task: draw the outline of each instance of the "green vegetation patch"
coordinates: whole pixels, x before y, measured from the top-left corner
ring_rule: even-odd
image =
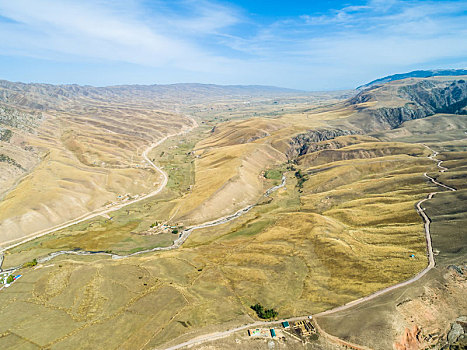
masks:
[[[303,187],[304,182],[308,180],[308,177],[300,170],[302,169],[298,169],[294,174],[297,179],[297,185],[296,185],[299,189],[300,192]]]
[[[8,129],[0,129],[0,141],[9,142],[12,136],[12,131]]]
[[[249,307],[254,310],[259,318],[264,319],[269,319],[274,318],[278,316],[278,312],[276,310],[272,309],[264,309],[264,307],[260,304],[258,303]]]
[[[28,262],[24,264],[23,263],[23,267],[33,267],[37,265],[38,263],[36,258],[32,259],[34,260]]]
[[[279,180],[282,178],[282,173],[280,170],[276,169],[271,169],[266,171],[265,170],[264,176],[266,179]]]
[[[182,138],[171,138],[153,150],[151,153],[152,160],[157,164],[162,167],[164,171],[168,174],[168,179],[167,188],[173,191],[174,195],[180,196],[191,190],[191,186],[193,185],[195,180],[194,173],[194,165],[195,157],[193,150],[197,142],[205,136],[206,128],[201,127],[195,130],[191,133]]]
[[[18,168],[22,170],[24,170],[24,168],[12,158],[4,154],[0,154],[0,162],[5,162],[12,165],[17,167]]]
[[[245,236],[252,236],[257,234],[263,231],[275,221],[271,219],[266,219],[264,220],[255,220],[251,222],[248,222],[237,228],[232,232],[222,238],[229,239]]]

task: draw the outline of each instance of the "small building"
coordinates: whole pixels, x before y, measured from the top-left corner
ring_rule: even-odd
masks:
[[[256,329],[252,330],[248,330],[249,337],[250,336],[258,336],[260,335],[260,331],[259,329]]]
[[[272,328],[270,329],[271,337],[274,338],[276,337],[276,333],[274,328]]]
[[[304,321],[299,321],[295,323],[294,328],[296,332],[303,336],[308,336],[315,332],[315,331],[314,327],[310,321],[306,320]]]
[[[286,329],[290,328],[290,325],[288,321],[284,321],[283,323],[282,321],[282,326]]]

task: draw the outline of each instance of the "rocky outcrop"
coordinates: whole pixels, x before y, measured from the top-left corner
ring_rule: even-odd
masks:
[[[447,340],[448,344],[452,345],[453,344],[459,345],[459,348],[465,348],[466,345],[467,347],[467,339],[465,338],[465,334],[467,330],[467,317],[465,316],[461,316],[456,319],[456,321],[451,324],[451,327],[447,335]]]
[[[351,135],[358,134],[359,132],[355,130],[345,129],[320,129],[316,130],[310,130],[305,133],[300,134],[292,138],[289,149],[286,153],[288,159],[294,159],[307,153],[316,151],[315,145],[320,142],[333,139],[340,136]]]
[[[380,129],[393,129],[410,120],[424,118],[438,113],[461,114],[467,114],[467,84],[464,78],[448,82],[431,80],[423,80],[413,84],[400,86],[394,94],[394,98],[400,105],[379,107],[371,108],[364,108],[358,111],[353,119],[356,126],[361,128],[366,132],[371,132]],[[378,93],[383,94],[376,88],[371,88],[361,92],[347,102],[350,105],[356,105],[371,101],[378,101]]]
[[[417,325],[413,325],[412,329],[406,328],[403,335],[400,340],[401,341],[394,343],[394,348],[397,350],[418,350],[423,348],[421,338],[420,336],[421,332]]]
[[[22,129],[32,133],[42,120],[42,113],[26,113],[14,108],[4,105],[0,104],[0,125],[8,126],[13,127],[18,129]]]
[[[463,108],[467,106],[467,84],[465,80],[460,79],[452,82],[447,86],[443,87],[431,81],[421,81],[416,84],[404,86],[398,89],[400,96],[412,101],[422,110],[429,115],[437,113],[450,113],[454,114],[459,113],[464,113]]]
[[[451,325],[451,328],[447,335],[447,339],[448,343],[452,344],[457,342],[460,337],[464,334],[464,330],[461,324],[456,322]]]
[[[422,109],[413,109],[411,105],[407,105],[403,107],[391,108],[385,107],[372,110],[368,112],[373,119],[371,122],[370,127],[364,125],[364,130],[370,132],[374,131],[381,128],[386,129],[391,129],[395,128],[399,126],[403,123],[410,120],[424,118],[435,113],[429,113]],[[371,127],[372,124],[375,127]]]
[[[428,117],[437,113],[467,114],[467,82],[463,79],[455,79],[451,81],[422,80],[413,84],[392,86],[386,87],[382,90],[376,86],[363,91],[347,101],[347,105],[353,107],[356,112],[349,120],[355,128],[348,128],[335,124],[335,128],[311,130],[293,137],[289,149],[286,154],[289,159],[293,159],[299,156],[324,149],[339,148],[334,145],[322,144],[323,141],[334,139],[339,136],[361,134],[380,130],[396,128],[406,121]],[[368,104],[368,102],[376,102]]]

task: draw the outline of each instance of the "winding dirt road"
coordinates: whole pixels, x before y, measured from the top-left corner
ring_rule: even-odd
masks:
[[[164,142],[169,138],[187,133],[198,126],[198,124],[191,116],[186,116],[190,119],[192,126],[177,133],[167,135],[155,143],[146,148],[142,154],[142,156],[148,164],[156,170],[162,177],[162,181],[157,189],[147,194],[136,199],[131,200],[124,203],[113,206],[109,208],[101,208],[66,222],[47,229],[32,233],[19,241],[17,239],[4,242],[0,253],[35,239],[88,220],[99,216],[107,214],[154,196],[160,193],[165,187],[168,181],[168,178],[166,173],[148,158],[148,154],[150,151]],[[17,242],[8,246],[3,245],[11,243],[13,242]]]
[[[369,301],[389,292],[417,281],[435,266],[430,231],[431,220],[426,214],[422,204],[426,201],[432,199],[435,194],[442,193],[440,190],[428,194],[426,198],[421,200],[416,204],[416,208],[423,220],[427,247],[428,265],[425,269],[410,279],[332,309],[315,314],[313,318],[331,314],[348,309],[361,303]],[[65,251],[54,252],[45,257],[37,259],[38,262],[43,263],[63,254],[84,255],[98,254],[111,256],[115,260],[149,252],[175,249],[181,246],[195,229],[219,225],[235,219],[251,210],[256,205],[251,205],[230,215],[205,223],[187,228],[170,247],[160,247],[142,251],[127,255],[119,255],[105,252]],[[154,191],[142,197],[111,208],[94,212],[43,232],[36,233],[34,236],[2,249],[2,252],[31,240],[100,215],[105,214],[158,194],[166,186],[168,179],[166,173],[151,161],[147,155],[150,151],[170,137],[181,134],[185,132],[169,135],[147,148],[142,154],[145,160],[161,174],[163,178],[161,185]],[[294,322],[306,319],[310,316],[300,316],[276,321],[259,321],[244,325],[224,331],[207,334],[167,348],[165,350],[174,350],[227,337],[236,332],[250,328],[262,326],[271,326],[285,321]],[[331,341],[356,349],[370,349],[364,346],[346,342],[322,330],[314,319],[315,325],[322,335]],[[448,169],[442,166],[442,161],[436,159],[437,152],[425,145],[432,153],[428,158],[436,162],[440,172],[444,172]],[[424,176],[434,184],[450,191],[456,191],[456,189],[441,183],[424,172]],[[284,176],[280,185],[275,186],[265,192],[265,196],[269,196],[273,192],[284,186],[286,180]],[[4,271],[16,270],[19,267],[15,267]],[[195,128],[197,123],[192,118]]]
[[[53,259],[61,255],[96,255],[109,256],[113,259],[122,259],[151,252],[162,251],[167,251],[179,248],[183,244],[193,231],[198,229],[220,225],[236,219],[241,216],[247,213],[258,204],[253,204],[241,209],[234,213],[214,220],[197,225],[189,227],[182,232],[172,245],[165,247],[159,247],[138,251],[130,254],[124,255],[115,254],[115,253],[84,251],[80,250],[76,251],[72,250],[64,250],[53,252],[43,257],[36,258],[38,263],[44,263]],[[286,178],[284,175],[280,184],[269,189],[265,192],[264,197],[268,197],[272,193],[286,184]],[[10,272],[21,268],[21,265],[3,270],[5,272]]]
[[[198,229],[220,225],[236,219],[241,216],[247,213],[258,204],[256,203],[243,208],[232,214],[210,221],[189,227],[182,232],[172,245],[165,247],[157,247],[139,251],[126,255],[122,255],[100,251],[98,252],[76,250],[64,250],[53,252],[45,256],[36,258],[38,263],[44,263],[53,259],[61,255],[98,255],[109,256],[113,259],[122,259],[151,252],[172,250],[178,248],[183,244],[193,231]],[[5,248],[1,252],[7,250],[29,241],[45,235],[95,217],[101,215],[114,211],[157,194],[166,186],[168,179],[166,173],[151,161],[147,155],[152,149],[162,143],[169,137],[181,134],[168,135],[161,140],[147,148],[142,155],[148,163],[161,173],[163,180],[160,186],[154,191],[147,195],[112,208],[98,211],[53,228]],[[280,188],[284,187],[286,183],[286,177],[283,175],[281,183],[268,189],[263,196],[267,197]],[[14,272],[23,266],[17,266],[2,270],[3,255],[0,255],[0,271],[7,272]],[[195,128],[198,124],[192,119]]]
[[[416,204],[416,208],[423,220],[427,247],[428,265],[425,269],[410,279],[392,286],[386,288],[364,297],[360,298],[338,307],[318,313],[313,315],[314,323],[321,335],[331,341],[354,349],[363,350],[372,350],[367,347],[347,342],[324,331],[316,321],[315,317],[324,316],[348,309],[359,304],[369,301],[389,292],[408,285],[417,281],[435,266],[435,262],[432,247],[430,228],[431,219],[426,215],[425,210],[421,205],[426,201],[432,199],[435,194],[442,193],[445,191],[436,191],[428,194],[426,198],[421,200]],[[301,316],[270,322],[256,322],[244,325],[221,332],[217,332],[198,337],[190,340],[170,347],[164,348],[166,350],[176,350],[188,346],[197,345],[203,343],[227,337],[235,332],[260,326],[272,326],[281,322],[286,321],[292,322],[307,319],[309,316]],[[433,153],[428,158],[436,162],[440,172],[444,172],[448,169],[443,166],[441,160],[435,159],[439,153],[424,145],[428,149]],[[456,191],[456,189],[441,183],[426,173],[423,175],[434,184],[450,191]]]

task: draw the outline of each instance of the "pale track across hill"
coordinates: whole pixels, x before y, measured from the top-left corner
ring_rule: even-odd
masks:
[[[35,239],[88,220],[123,208],[129,205],[136,203],[154,196],[160,193],[165,187],[168,181],[168,177],[166,173],[149,159],[148,154],[150,151],[164,142],[169,138],[181,135],[189,132],[194,128],[198,127],[198,123],[192,117],[186,116],[190,119],[192,126],[185,130],[173,134],[167,135],[158,141],[152,144],[143,151],[142,156],[147,163],[159,173],[162,175],[162,181],[158,188],[151,192],[145,195],[118,205],[113,206],[109,208],[101,208],[66,222],[47,229],[36,232],[29,235],[17,243],[18,239],[8,241],[3,243],[3,245],[13,242],[17,242],[5,247],[0,250],[0,254],[7,250],[11,249],[15,247]]]
[[[122,255],[100,251],[96,252],[79,250],[63,250],[51,253],[43,257],[36,258],[38,263],[43,263],[51,260],[60,255],[98,255],[109,256],[113,259],[122,259],[134,256],[157,251],[166,251],[179,248],[186,240],[194,230],[220,225],[236,219],[241,216],[247,213],[258,204],[252,204],[239,210],[233,214],[221,217],[213,220],[189,227],[182,232],[172,245],[165,247],[157,247],[139,251],[126,255]],[[166,140],[169,137],[181,134],[181,133],[167,136],[158,142],[152,145],[148,148],[142,154],[146,161],[162,174],[163,178],[163,182],[159,188],[147,195],[122,205],[90,214],[85,217],[77,219],[73,221],[34,236],[8,247],[3,249],[0,253],[34,239],[95,217],[113,211],[155,195],[159,193],[167,184],[168,178],[165,172],[154,164],[147,156],[150,150]],[[267,197],[280,188],[285,187],[287,177],[283,176],[280,184],[269,188],[262,196]],[[4,270],[1,269],[3,260],[3,256],[1,256],[0,265],[0,271],[11,272],[17,270],[23,266],[12,267]],[[197,126],[196,122],[192,118],[193,123]]]
[[[348,309],[361,303],[369,301],[389,292],[417,281],[435,266],[435,262],[432,247],[430,231],[430,225],[431,221],[421,204],[428,200],[432,199],[434,195],[443,192],[437,191],[429,193],[427,197],[417,202],[416,207],[417,211],[423,219],[424,225],[428,259],[429,263],[427,267],[419,273],[410,279],[392,286],[383,289],[365,297],[360,298],[343,305],[313,315],[315,326],[323,336],[332,341],[351,348],[362,350],[370,350],[367,347],[347,342],[332,335],[325,332],[317,323],[315,317],[324,316]],[[137,252],[127,255],[120,255],[102,252],[70,251],[61,251],[52,253],[42,258],[36,260],[41,263],[51,260],[57,256],[66,254],[75,255],[92,255],[97,254],[110,256],[114,259],[121,259],[140,254],[156,251],[162,251],[175,249],[181,246],[186,240],[193,230],[222,224],[235,219],[251,210],[255,206],[254,204],[238,211],[234,214],[227,216],[186,229],[172,245],[168,247],[159,247],[147,250]],[[285,321],[293,322],[308,319],[310,316],[300,316],[276,321],[259,321],[244,325],[221,332],[210,333],[164,349],[169,350],[174,350],[219,339],[224,338],[236,332],[249,328],[263,326],[270,326]],[[435,158],[438,153],[425,145],[432,153],[428,158],[436,162],[440,172],[444,172],[448,169],[441,165],[443,162]],[[456,189],[441,183],[426,173],[423,175],[434,184],[450,191],[456,191]],[[283,176],[281,184],[273,187],[266,192],[265,196],[269,195],[276,190],[285,186],[285,176]],[[165,175],[165,184],[167,181],[165,173],[146,157],[149,151],[142,154],[147,161]],[[14,267],[4,271],[13,271],[21,267]],[[160,142],[150,147],[151,149],[164,141]],[[160,186],[157,193],[162,189]]]
[[[434,195],[443,192],[437,191],[429,193],[427,197],[417,202],[416,207],[418,213],[423,218],[424,224],[425,236],[427,247],[427,254],[429,263],[427,267],[415,276],[408,280],[381,290],[370,295],[353,301],[336,308],[316,314],[316,316],[325,316],[340,311],[342,311],[363,302],[371,300],[383,294],[401,287],[406,286],[418,280],[422,277],[435,266],[435,261],[432,248],[432,243],[430,231],[430,227],[431,219],[425,214],[425,209],[421,207],[421,204],[428,200],[432,199]],[[448,169],[440,165],[443,162],[435,158],[438,153],[427,146],[423,145],[433,153],[428,158],[436,162],[440,172],[444,172]],[[425,172],[423,175],[433,183],[438,186],[445,188],[451,191],[457,191],[455,189],[439,182]]]
[[[97,252],[81,250],[63,250],[51,253],[43,257],[36,258],[37,263],[44,263],[53,259],[61,255],[97,255],[108,256],[115,260],[127,258],[138,255],[159,251],[167,251],[179,248],[183,244],[193,231],[198,229],[220,225],[236,219],[241,216],[247,213],[257,205],[253,204],[239,210],[233,214],[228,215],[217,219],[193,226],[189,227],[182,232],[172,245],[165,247],[158,247],[142,250],[132,253],[126,255],[122,255],[100,251]],[[267,197],[272,193],[285,185],[287,179],[283,175],[281,183],[267,190],[263,196]],[[23,266],[17,266],[7,269],[1,271],[9,272],[17,270]]]
[[[37,263],[44,263],[53,259],[61,255],[98,255],[109,256],[115,260],[127,258],[138,255],[159,251],[167,251],[179,248],[183,244],[193,231],[198,229],[220,225],[236,219],[241,216],[247,213],[257,205],[253,204],[239,210],[233,214],[228,215],[220,218],[187,228],[179,236],[173,243],[172,245],[165,247],[157,247],[139,251],[126,255],[122,255],[100,251],[98,252],[75,250],[63,250],[51,253],[43,257],[36,258]],[[286,177],[283,175],[281,183],[267,190],[263,196],[267,197],[276,190],[285,186],[286,182]],[[18,266],[0,271],[9,272],[14,271],[19,269],[23,266]]]
[[[368,347],[348,342],[325,332],[316,321],[316,317],[329,315],[341,311],[345,310],[365,302],[367,302],[389,292],[411,284],[417,281],[421,278],[435,266],[435,261],[432,248],[432,244],[430,230],[431,219],[426,215],[425,210],[421,205],[426,201],[432,199],[435,194],[443,193],[445,191],[436,191],[428,194],[427,197],[417,202],[416,207],[417,211],[423,219],[424,223],[425,237],[427,246],[428,266],[419,273],[410,279],[392,286],[388,287],[369,295],[355,300],[341,306],[312,315],[316,327],[320,334],[329,340],[340,345],[359,350],[372,350]],[[309,316],[300,316],[276,321],[260,321],[244,325],[221,332],[217,332],[198,337],[176,345],[164,348],[166,350],[175,350],[190,346],[199,344],[224,338],[238,331],[261,326],[271,326],[285,321],[292,322],[309,319]],[[441,165],[443,161],[436,159],[438,153],[429,147],[425,145],[432,153],[428,158],[436,162],[440,172],[444,172],[449,169]],[[450,191],[456,191],[456,189],[439,182],[425,172],[423,175],[434,184]]]

